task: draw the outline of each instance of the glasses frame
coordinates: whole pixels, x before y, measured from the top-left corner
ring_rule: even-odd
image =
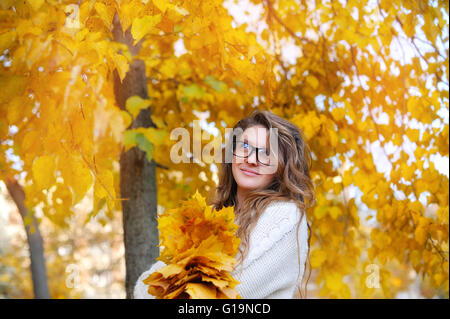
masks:
[[[266,164],[261,162],[258,157],[258,151],[262,149],[262,150],[266,150],[266,148],[262,147],[259,148],[252,145],[245,141],[235,141],[237,142],[233,143],[233,154],[238,157],[243,158],[247,158],[252,155],[253,152],[256,148],[256,158],[257,162],[265,166],[270,166],[273,164]],[[250,151],[248,155],[246,156],[241,156],[236,154],[236,147],[237,143],[243,143],[247,144],[250,148]]]

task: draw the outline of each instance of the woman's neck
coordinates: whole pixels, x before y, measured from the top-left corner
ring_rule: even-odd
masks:
[[[241,206],[245,199],[246,195],[248,191],[244,189],[238,187],[236,197],[236,201],[235,210],[238,210]]]

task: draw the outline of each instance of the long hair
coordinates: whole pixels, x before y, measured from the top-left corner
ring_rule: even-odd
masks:
[[[314,187],[310,175],[312,163],[311,153],[305,142],[303,132],[294,124],[268,111],[260,110],[255,110],[251,115],[238,121],[232,130],[242,128],[242,132],[253,126],[263,126],[268,129],[276,128],[278,132],[278,167],[273,179],[267,186],[249,191],[243,201],[236,210],[237,196],[237,185],[232,172],[232,163],[222,162],[219,171],[219,181],[211,202],[214,209],[219,210],[225,207],[235,206],[236,225],[239,225],[237,235],[240,239],[238,265],[242,262],[248,254],[250,233],[256,224],[260,216],[271,202],[281,200],[293,201],[299,208],[301,216],[297,228],[297,243],[300,268],[300,250],[298,238],[298,230],[303,218],[307,218],[306,210],[315,204]],[[306,219],[306,221],[309,230],[307,259],[304,267],[308,269],[308,282],[311,272],[309,257],[311,229]],[[223,150],[223,156],[226,150],[234,150],[231,145],[234,141],[234,137],[228,140],[228,147]],[[306,284],[304,296],[299,287],[297,287],[300,298],[306,298]],[[306,278],[304,271],[301,286]]]

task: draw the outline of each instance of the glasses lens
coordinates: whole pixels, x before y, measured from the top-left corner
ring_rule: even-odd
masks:
[[[250,145],[246,142],[238,141],[235,145],[234,154],[237,156],[246,158],[247,157],[248,157],[252,149]],[[270,154],[268,150],[264,149],[258,149],[258,162],[259,162],[264,165],[270,165]]]
[[[242,157],[247,157],[249,153],[249,146],[248,144],[244,142],[238,141],[237,143],[236,141],[235,154],[236,155]]]
[[[269,165],[270,163],[270,154],[268,150],[264,149],[259,149],[258,155],[258,159],[261,163],[265,165]]]

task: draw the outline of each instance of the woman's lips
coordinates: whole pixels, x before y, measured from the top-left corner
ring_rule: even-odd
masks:
[[[241,170],[245,175],[250,176],[257,176],[261,174],[259,174],[254,172],[246,169],[242,169],[241,167]]]

